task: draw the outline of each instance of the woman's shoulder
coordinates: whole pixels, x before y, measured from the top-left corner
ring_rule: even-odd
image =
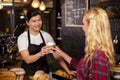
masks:
[[[104,51],[100,50],[97,50],[94,55],[94,59],[95,58],[99,59],[97,58],[102,59],[106,60],[105,59],[107,60],[107,56],[106,56]]]
[[[99,55],[105,55],[105,52],[101,50],[98,50],[94,52],[96,53],[94,54]]]

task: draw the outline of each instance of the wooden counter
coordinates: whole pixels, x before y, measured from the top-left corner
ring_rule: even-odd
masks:
[[[5,63],[3,67],[0,67],[0,72],[4,71],[8,71],[13,68],[17,68],[21,67],[21,64],[22,60],[21,56],[19,56],[16,58],[17,59],[13,61],[8,63]],[[29,75],[25,75],[24,78],[24,80],[32,80],[28,77],[31,77]],[[11,80],[10,78],[9,80]]]

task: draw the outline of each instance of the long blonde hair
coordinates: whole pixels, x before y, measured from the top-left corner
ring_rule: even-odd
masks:
[[[96,50],[100,50],[105,52],[105,54],[107,57],[109,61],[111,67],[115,64],[115,60],[114,56],[115,56],[113,44],[111,34],[110,25],[107,13],[106,12],[106,11],[100,8],[94,8],[89,10],[85,13],[84,18],[88,23],[88,30],[86,34],[86,42],[85,51],[86,53],[85,58],[87,59],[89,55],[89,57],[91,61]]]

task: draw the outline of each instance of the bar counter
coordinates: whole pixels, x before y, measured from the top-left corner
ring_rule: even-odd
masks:
[[[0,73],[3,69],[4,72],[4,70],[8,70],[8,71],[13,68],[20,68],[22,60],[21,56],[19,54],[18,58],[17,56],[15,61],[14,59],[14,61],[9,63],[5,63],[3,67],[0,67]],[[32,80],[32,76],[34,75],[24,75],[24,79],[22,80]],[[111,80],[113,80],[113,73],[111,76]],[[1,80],[1,74],[0,76],[0,80]],[[13,80],[11,79],[6,79],[9,80]],[[119,65],[119,69],[120,71],[120,67]],[[120,75],[120,74],[119,73],[119,75]]]

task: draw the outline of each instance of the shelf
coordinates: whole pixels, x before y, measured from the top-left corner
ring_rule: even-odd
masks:
[[[62,38],[60,37],[58,37],[57,40],[62,40]]]
[[[61,36],[62,32],[62,19],[61,6],[61,0],[57,0],[55,1],[59,2],[59,6],[58,4],[55,6],[59,7],[55,9],[57,9],[56,12],[56,44],[60,46],[61,48],[62,44],[62,34]]]
[[[62,30],[62,27],[57,27],[57,29]]]
[[[57,19],[61,19],[63,17],[59,16],[58,15]]]

